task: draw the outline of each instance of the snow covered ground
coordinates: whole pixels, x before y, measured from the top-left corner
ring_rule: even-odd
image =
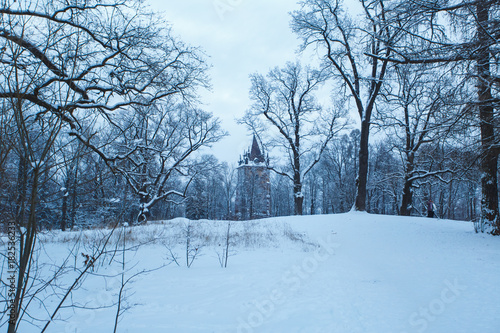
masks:
[[[408,218],[357,213],[275,218],[249,222],[232,222],[228,267],[222,268],[218,260],[224,248],[227,222],[174,220],[163,224],[127,228],[128,246],[149,241],[146,245],[126,253],[126,278],[139,271],[167,265],[157,270],[140,275],[127,286],[123,305],[127,308],[120,318],[117,332],[180,333],[270,332],[274,333],[377,332],[383,333],[424,332],[500,332],[500,238],[484,234],[475,234],[471,223],[421,218]],[[113,331],[117,296],[121,284],[120,265],[110,263],[114,258],[107,254],[96,266],[96,275],[88,276],[70,301],[85,304],[86,308],[64,308],[49,327],[48,332],[84,332],[107,333]],[[77,233],[57,233],[45,236],[44,260],[60,260],[72,245]],[[186,225],[191,224],[191,249],[198,249],[199,256],[194,260],[190,268],[186,268]],[[94,232],[86,231],[75,253],[92,252]],[[56,297],[46,297],[47,314],[56,303]],[[40,332],[36,327],[24,325],[21,332]],[[41,319],[45,314],[45,309],[35,309]],[[69,283],[74,274],[68,272],[65,283]],[[83,265],[81,257],[74,257],[78,265]],[[178,259],[179,266],[172,262],[172,254]]]

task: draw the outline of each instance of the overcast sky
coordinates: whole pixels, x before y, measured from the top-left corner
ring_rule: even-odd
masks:
[[[222,126],[229,131],[230,136],[214,146],[212,152],[219,160],[236,163],[240,154],[251,145],[250,135],[244,126],[236,124],[236,118],[241,117],[250,105],[249,94],[250,83],[249,74],[257,72],[265,74],[273,67],[282,66],[288,61],[293,61],[297,58],[298,40],[289,27],[290,17],[289,12],[298,8],[295,0],[148,0],[152,9],[163,12],[164,18],[172,24],[174,34],[179,36],[184,42],[194,46],[200,46],[209,57],[208,61],[213,67],[210,72],[213,87],[212,92],[202,93],[203,108],[222,120]]]

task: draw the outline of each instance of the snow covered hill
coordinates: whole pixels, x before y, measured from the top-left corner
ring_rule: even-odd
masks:
[[[122,306],[127,309],[120,317],[118,332],[179,333],[244,333],[259,332],[282,333],[374,332],[378,333],[429,332],[500,332],[500,238],[484,234],[475,234],[471,223],[444,220],[373,215],[362,213],[274,218],[248,222],[232,222],[228,264],[228,268],[222,268],[218,261],[225,247],[226,222],[174,220],[161,224],[127,229],[131,245],[148,239],[152,241],[127,255],[126,278],[138,271],[170,263],[165,267],[139,276],[128,284]],[[65,308],[50,326],[49,332],[112,332],[116,313],[116,301],[121,281],[120,266],[103,263],[96,267],[98,274],[87,278],[82,287],[72,297],[93,309]],[[45,242],[46,257],[67,251],[72,241],[68,233],[58,233]],[[190,249],[198,253],[190,268],[186,268],[186,228],[192,225]],[[77,251],[82,253],[92,245],[91,236],[85,235],[87,244]],[[39,332],[36,328],[24,325],[22,332]],[[57,303],[48,297],[45,305],[49,308]],[[45,311],[40,308],[38,316],[43,317]],[[172,256],[176,257],[179,266],[172,262]]]

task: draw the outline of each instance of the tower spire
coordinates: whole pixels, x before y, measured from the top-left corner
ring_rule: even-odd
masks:
[[[250,161],[261,163],[265,161],[264,155],[262,153],[256,138],[255,133],[253,136],[253,141],[250,153]]]

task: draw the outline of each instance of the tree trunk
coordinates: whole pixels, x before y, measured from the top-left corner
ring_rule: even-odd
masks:
[[[137,217],[137,223],[142,224],[146,223],[150,214],[149,215],[149,210],[147,207],[147,203],[148,203],[150,199],[150,194],[149,196],[147,185],[143,185],[140,190],[139,195],[139,203],[140,207],[139,209],[139,213]]]
[[[294,215],[303,215],[303,203],[304,197],[302,191],[302,187],[300,174],[296,172],[294,176],[294,184],[293,188],[294,200]]]
[[[477,87],[479,105],[478,103],[478,109],[480,121],[481,141],[481,166],[482,172],[481,183],[482,187],[481,216],[482,221],[487,224],[492,225],[494,234],[500,234],[498,198],[497,170],[498,158],[497,152],[492,148],[495,144],[494,121],[494,110],[491,104],[492,98],[491,86],[489,85],[490,71],[490,51],[488,46],[490,37],[484,27],[488,27],[489,13],[489,8],[485,1],[480,1],[477,5],[477,29],[478,43],[481,47],[478,53],[477,67],[478,77]]]
[[[62,231],[66,231],[68,211],[68,203],[69,189],[71,182],[71,176],[72,170],[68,171],[67,177],[65,183],[65,188],[63,192],[62,202],[62,206],[61,211],[62,209],[61,217],[61,221],[60,226]]]
[[[16,209],[16,220],[19,226],[17,227],[24,226],[25,220],[25,212],[27,200],[28,176],[28,157],[21,154],[20,156],[18,168],[17,190]]]
[[[313,215],[315,214],[316,206],[316,200],[317,186],[315,177],[310,177],[312,178],[310,182],[310,194],[311,198],[310,205],[310,214]]]
[[[70,224],[70,229],[74,229],[73,228],[75,224],[76,218],[77,193],[78,183],[78,166],[79,160],[77,158],[77,160],[74,173],[74,177],[71,186],[71,203]]]
[[[444,191],[445,190],[441,189],[439,197],[438,212],[438,217],[440,218],[444,218],[446,211],[445,213],[444,206]]]
[[[61,231],[66,231],[67,219],[67,202],[68,196],[66,195],[67,193],[67,189],[66,189],[63,194],[62,203],[62,209],[61,207],[62,213],[60,227],[61,227]]]
[[[410,216],[411,214],[412,202],[413,199],[412,184],[411,180],[408,179],[408,177],[405,177],[405,181],[403,191],[402,201],[400,209],[400,215],[403,216]]]
[[[402,200],[400,210],[400,214],[398,215],[405,216],[410,216],[412,207],[413,195],[413,180],[410,179],[412,175],[414,168],[414,156],[411,152],[407,154],[407,161],[406,165],[405,178],[403,190]]]
[[[27,286],[26,284],[30,274],[30,268],[33,258],[33,253],[37,230],[36,209],[38,198],[39,174],[40,172],[38,167],[33,169],[33,181],[30,195],[29,208],[29,215],[25,230],[20,236],[19,255],[19,261],[17,273],[17,282],[16,291],[13,302],[13,307],[15,316],[9,320],[8,329],[8,333],[15,333],[17,324],[25,295]],[[18,227],[20,224],[18,220]]]
[[[453,180],[451,180],[449,186],[448,206],[447,209],[447,218],[450,219],[454,219],[455,217],[455,210],[453,204],[455,201],[455,195],[453,187]]]
[[[359,167],[358,176],[356,181],[357,191],[355,205],[355,210],[360,211],[366,211],[367,180],[368,174],[369,152],[369,129],[370,123],[369,119],[363,119],[361,127],[361,134],[359,152]]]
[[[303,204],[304,196],[303,198],[301,191],[294,193],[294,215],[303,215]]]

